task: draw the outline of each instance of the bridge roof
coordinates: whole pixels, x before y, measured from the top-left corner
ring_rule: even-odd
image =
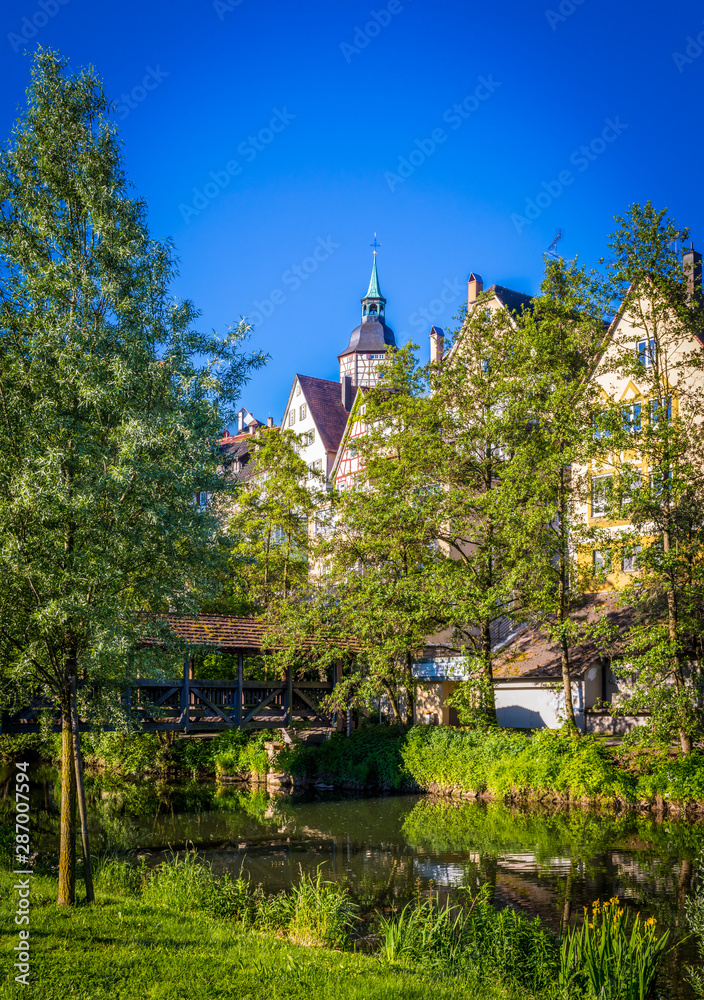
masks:
[[[283,647],[263,645],[263,638],[271,626],[264,620],[251,617],[239,617],[227,615],[207,615],[189,616],[170,614],[157,617],[159,621],[165,625],[172,634],[189,645],[216,649],[225,653],[232,653],[242,651],[273,652]],[[347,649],[352,649],[356,645],[353,640],[330,636],[327,641],[336,641]],[[300,649],[314,649],[318,644],[315,639],[302,637],[300,641]],[[161,640],[155,637],[146,640],[145,645],[158,644]]]

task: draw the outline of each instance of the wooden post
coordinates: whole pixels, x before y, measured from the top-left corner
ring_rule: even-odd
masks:
[[[238,659],[237,676],[236,706],[235,717],[236,724],[238,728],[242,726],[243,710],[243,652],[239,651],[237,655]]]
[[[187,654],[184,659],[183,676],[183,686],[181,696],[181,703],[182,715],[184,719],[185,731],[189,733],[190,699],[190,658]]]
[[[287,702],[287,726],[291,725],[293,717],[293,673],[292,666],[289,662],[287,669],[287,696],[286,694]]]
[[[342,678],[342,662],[336,661],[334,668],[334,685],[337,686],[340,682]],[[338,732],[342,732],[344,727],[343,717],[340,711],[336,710],[334,720],[335,727]]]

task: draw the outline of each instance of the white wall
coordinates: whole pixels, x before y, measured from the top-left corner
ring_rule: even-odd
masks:
[[[542,685],[517,681],[508,683],[499,683],[495,685],[495,697],[498,721],[500,725],[512,728],[559,728],[564,722],[564,696],[562,692],[554,690],[554,686],[549,684]],[[572,683],[573,700],[577,725],[584,731],[584,703],[582,681],[576,681]]]

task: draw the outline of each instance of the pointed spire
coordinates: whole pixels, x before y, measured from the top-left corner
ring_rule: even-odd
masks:
[[[374,249],[373,265],[369,288],[366,294],[365,298],[370,298],[381,299],[382,297],[379,287],[377,267],[377,251]]]
[[[368,290],[365,296],[361,301],[363,308],[362,323],[372,319],[384,319],[386,301],[380,291],[377,267],[377,247],[381,245],[376,241],[376,233],[375,238],[373,254],[373,267]]]

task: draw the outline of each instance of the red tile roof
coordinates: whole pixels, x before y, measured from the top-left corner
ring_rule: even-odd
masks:
[[[207,615],[189,616],[168,614],[161,616],[153,616],[177,638],[191,646],[200,646],[218,650],[225,653],[249,650],[273,652],[276,647],[262,647],[262,640],[269,627],[265,620],[252,617],[239,617],[227,615]],[[301,644],[302,648],[313,648],[316,644],[314,640],[302,639]],[[157,645],[161,641],[156,637],[144,640],[145,645]],[[351,649],[355,644],[351,640],[342,644]]]
[[[336,452],[342,439],[349,415],[342,405],[342,388],[341,383],[309,376],[296,374],[297,378],[325,448],[329,452]]]

